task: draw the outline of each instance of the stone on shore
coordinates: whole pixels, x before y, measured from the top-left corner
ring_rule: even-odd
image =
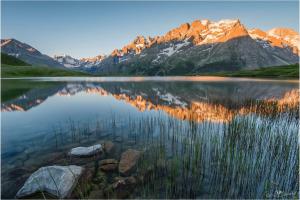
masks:
[[[73,156],[77,156],[82,157],[92,156],[101,152],[102,152],[103,148],[101,144],[97,144],[92,146],[86,147],[80,147],[72,148],[70,152],[69,151],[69,155]]]
[[[137,163],[140,157],[141,153],[142,152],[132,149],[128,149],[128,150],[122,153],[121,158],[119,165],[119,171],[122,175],[127,176],[131,174],[131,173],[135,171]]]
[[[22,188],[16,193],[16,198],[22,198],[33,194],[41,191],[55,196],[59,198],[64,198],[70,195],[76,184],[79,177],[83,173],[83,168],[78,166],[73,165],[67,166],[57,166],[56,165],[52,166],[42,167],[33,173],[26,181]]]

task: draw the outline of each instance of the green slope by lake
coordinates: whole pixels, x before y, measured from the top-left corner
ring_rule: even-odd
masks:
[[[1,66],[1,77],[7,78],[18,77],[44,77],[51,76],[49,77],[56,76],[90,76],[90,74],[82,72],[75,71],[64,69],[46,67],[30,66],[15,66],[3,64]]]
[[[33,66],[13,56],[8,55],[3,53],[1,53],[1,77],[3,78],[24,77],[36,77],[57,76],[90,76],[90,74],[82,72],[71,70],[51,67]]]
[[[16,66],[29,66],[31,65],[13,56],[8,55],[4,53],[1,53],[1,64],[4,64]]]
[[[92,76],[91,74],[77,71],[46,67],[28,66],[14,66],[10,65],[2,64],[1,69],[2,77],[6,78],[11,77],[41,77],[50,76],[48,77],[55,76]],[[214,73],[196,74],[199,75],[225,76],[228,77],[250,77],[261,78],[259,77],[266,78],[299,78],[299,64],[295,64],[293,65],[282,66],[270,67],[262,68],[254,70],[244,70],[233,72],[220,72]],[[103,76],[103,74],[98,74],[98,75]],[[97,74],[92,75],[97,76]]]
[[[292,65],[279,66],[269,67],[265,67],[253,70],[243,70],[232,72],[225,72],[211,73],[205,75],[208,75],[224,76],[229,77],[246,77],[265,78],[299,78],[299,64],[294,64]]]

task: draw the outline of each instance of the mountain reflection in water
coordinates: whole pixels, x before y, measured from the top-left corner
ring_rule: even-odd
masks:
[[[2,103],[1,108],[1,112],[26,111],[43,103],[48,97],[57,95],[60,96],[72,96],[78,93],[83,92],[87,94],[97,94],[101,96],[112,96],[116,99],[128,103],[142,112],[152,110],[160,110],[175,118],[183,120],[193,120],[198,122],[207,120],[217,122],[224,122],[229,121],[237,114],[243,115],[259,111],[264,112],[265,115],[272,111],[261,109],[267,104],[272,104],[279,110],[283,110],[287,108],[297,108],[299,101],[299,91],[295,83],[287,83],[281,84],[270,82],[205,82],[203,83],[191,82],[105,82],[101,83],[97,82],[72,82],[70,83],[62,82],[50,88],[43,88],[33,89],[14,99]]]
[[[2,164],[1,168],[2,198],[13,198],[28,176],[42,166],[52,165],[79,164],[65,156],[72,147],[87,146],[106,141],[114,142],[116,149],[112,157],[119,160],[121,153],[130,148],[145,152],[139,168],[146,171],[150,165],[157,169],[161,169],[162,160],[165,166],[161,170],[155,171],[146,185],[139,185],[131,197],[150,198],[291,198],[297,196],[299,187],[298,170],[299,155],[297,137],[299,126],[299,95],[298,82],[257,80],[247,81],[238,79],[206,78],[202,81],[197,76],[190,79],[179,77],[168,78],[165,80],[139,77],[134,79],[128,78],[96,78],[72,78],[68,79],[48,78],[37,80],[2,80],[2,141],[1,152]],[[83,166],[88,168],[95,165],[84,160]]]

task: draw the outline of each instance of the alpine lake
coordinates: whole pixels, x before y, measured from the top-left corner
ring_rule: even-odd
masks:
[[[84,167],[84,172],[80,177],[69,198],[99,199],[108,198],[140,198],[144,199],[189,198],[297,198],[299,194],[299,145],[298,141],[299,119],[299,80],[249,79],[243,78],[198,77],[53,77],[47,78],[1,79],[2,96],[1,113],[1,178],[2,198],[13,198],[29,176],[41,167],[56,165],[75,165]],[[73,147],[86,147],[100,143],[105,149],[97,154],[87,157],[72,157],[69,153]],[[120,172],[118,164],[124,152],[129,149],[139,153],[135,160],[126,161],[133,168],[125,175]],[[54,198],[50,195],[38,193],[28,198]],[[110,166],[105,168],[102,161],[108,159],[114,159]]]

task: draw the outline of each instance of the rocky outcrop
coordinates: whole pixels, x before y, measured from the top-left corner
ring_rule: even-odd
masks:
[[[98,55],[98,56],[87,58],[81,58],[80,61],[83,62],[101,62],[104,58],[105,60],[105,56],[103,55]]]
[[[136,150],[130,149],[128,149],[128,150],[122,153],[121,158],[119,165],[119,170],[120,174],[127,176],[131,174],[131,173],[135,171],[137,163],[141,155],[141,152]]]
[[[295,31],[291,29],[287,28],[274,28],[268,31],[267,32],[268,35],[272,36],[277,39],[287,43],[288,46],[292,46],[296,48],[299,52],[300,46],[300,34]]]
[[[17,198],[22,198],[33,194],[40,191],[48,193],[55,196],[59,198],[63,198],[68,197],[74,188],[79,177],[83,171],[83,168],[75,165],[71,165],[69,166],[53,166],[43,167],[38,170],[31,175],[26,181],[24,185],[18,192],[16,195]]]
[[[148,48],[154,43],[155,39],[153,38],[147,37],[147,38],[143,36],[137,36],[131,43],[125,46],[121,49],[115,49],[111,54],[111,56],[122,56],[125,54],[133,53],[136,54],[140,54],[143,49]]]

